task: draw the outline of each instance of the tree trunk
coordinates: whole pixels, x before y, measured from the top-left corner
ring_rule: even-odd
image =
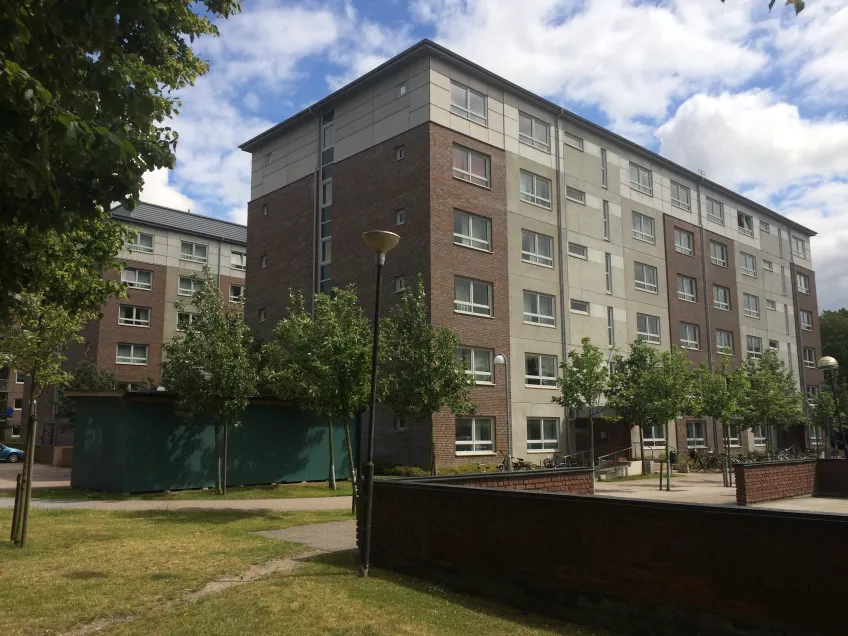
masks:
[[[29,412],[27,424],[27,439],[24,462],[22,473],[22,481],[20,509],[16,531],[16,543],[21,549],[25,546],[32,486],[32,475],[35,451],[36,431],[36,407],[35,390],[37,379],[32,373],[29,389]]]
[[[329,454],[329,488],[332,490],[336,490],[336,484],[334,460],[333,430],[333,422],[332,417],[328,417],[328,432]]]
[[[590,409],[588,416],[589,416],[589,427],[590,449],[590,467],[594,469],[595,467],[595,447],[594,430],[593,417]]]
[[[645,456],[644,438],[642,425],[637,428],[639,428],[640,450],[640,454],[642,469],[641,473],[643,476],[648,474]]]
[[[430,439],[430,449],[431,469],[431,473],[433,476],[437,475],[436,450],[435,427],[435,423],[431,414],[430,420],[431,432]]]
[[[227,477],[228,449],[228,424],[226,421],[223,425],[223,449],[222,490],[222,494],[226,495],[227,491],[228,478]]]
[[[666,450],[666,491],[670,491],[670,476],[672,469],[670,454],[669,435],[669,427],[667,421],[664,426],[665,428]]]
[[[344,426],[346,441],[352,492],[352,500],[351,513],[355,515],[357,507],[357,495],[356,470],[353,458],[352,446],[349,422],[348,418],[344,417]]]

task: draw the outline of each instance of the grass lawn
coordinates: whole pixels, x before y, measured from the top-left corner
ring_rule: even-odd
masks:
[[[176,491],[168,493],[146,493],[123,495],[119,493],[85,490],[67,487],[57,488],[33,488],[32,498],[63,500],[102,500],[106,501],[125,500],[231,500],[256,499],[301,498],[340,496],[350,496],[352,491],[350,481],[337,481],[337,490],[330,490],[327,482],[310,482],[287,484],[238,487],[229,487],[226,495],[222,496],[211,490],[198,490]],[[0,491],[0,497],[14,497],[14,491]]]

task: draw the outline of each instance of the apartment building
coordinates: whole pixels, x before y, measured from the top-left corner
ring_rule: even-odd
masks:
[[[815,232],[509,82],[425,39],[352,83],[240,146],[252,155],[252,190],[248,210],[248,322],[265,339],[284,314],[290,289],[310,296],[335,286],[356,285],[366,310],[372,301],[374,263],[359,237],[366,230],[389,229],[401,235],[400,245],[387,256],[382,301],[387,308],[419,275],[424,279],[432,323],[455,330],[463,345],[456,356],[465,360],[477,383],[470,395],[479,407],[474,418],[438,413],[431,422],[403,422],[383,408],[378,415],[377,459],[402,463],[427,463],[430,426],[434,426],[440,465],[494,461],[507,450],[504,368],[492,365],[495,354],[504,353],[509,360],[513,454],[537,461],[551,452],[574,453],[590,446],[585,419],[552,403],[560,360],[586,336],[601,347],[623,351],[639,336],[656,347],[685,346],[693,362],[711,361],[727,346],[737,362],[775,347],[797,376],[801,390],[816,392],[822,379],[813,362],[820,353],[814,276],[809,241]],[[713,447],[723,432],[708,421],[679,421],[670,443],[680,449]],[[625,422],[595,425],[595,447],[610,452],[629,446],[639,435]],[[763,445],[763,431],[741,435],[740,448]],[[647,446],[665,446],[664,432],[645,431]]]
[[[221,292],[232,302],[238,302],[245,293],[246,249],[246,230],[244,226],[213,218],[142,202],[131,211],[119,206],[112,210],[112,216],[136,230],[136,236],[119,256],[125,266],[121,272],[107,272],[105,276],[118,277],[127,284],[127,298],[108,300],[102,307],[100,319],[90,323],[83,331],[84,344],[72,346],[68,354],[68,368],[73,369],[85,358],[112,373],[120,384],[129,388],[139,384],[159,385],[164,344],[178,335],[182,327],[192,319],[190,300],[195,284],[191,277],[207,266],[216,278]],[[51,389],[39,403],[39,443],[70,443],[72,436],[56,429],[56,392]],[[179,301],[187,306],[179,313],[174,305]],[[20,434],[19,430],[12,428],[10,432]],[[21,413],[26,417],[26,407]]]

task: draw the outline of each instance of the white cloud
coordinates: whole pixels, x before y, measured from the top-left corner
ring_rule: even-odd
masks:
[[[233,222],[238,223],[242,225],[247,225],[247,207],[246,206],[242,207],[235,207],[230,210],[227,214],[228,218]]]
[[[180,192],[178,188],[170,184],[171,170],[162,168],[146,173],[143,178],[143,184],[140,199],[146,202],[185,211],[196,208],[193,200]]]

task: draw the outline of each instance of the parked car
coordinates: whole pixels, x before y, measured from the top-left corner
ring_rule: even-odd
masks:
[[[5,444],[0,443],[0,461],[5,461],[9,463],[15,463],[21,460],[24,456],[24,451],[4,445]]]

